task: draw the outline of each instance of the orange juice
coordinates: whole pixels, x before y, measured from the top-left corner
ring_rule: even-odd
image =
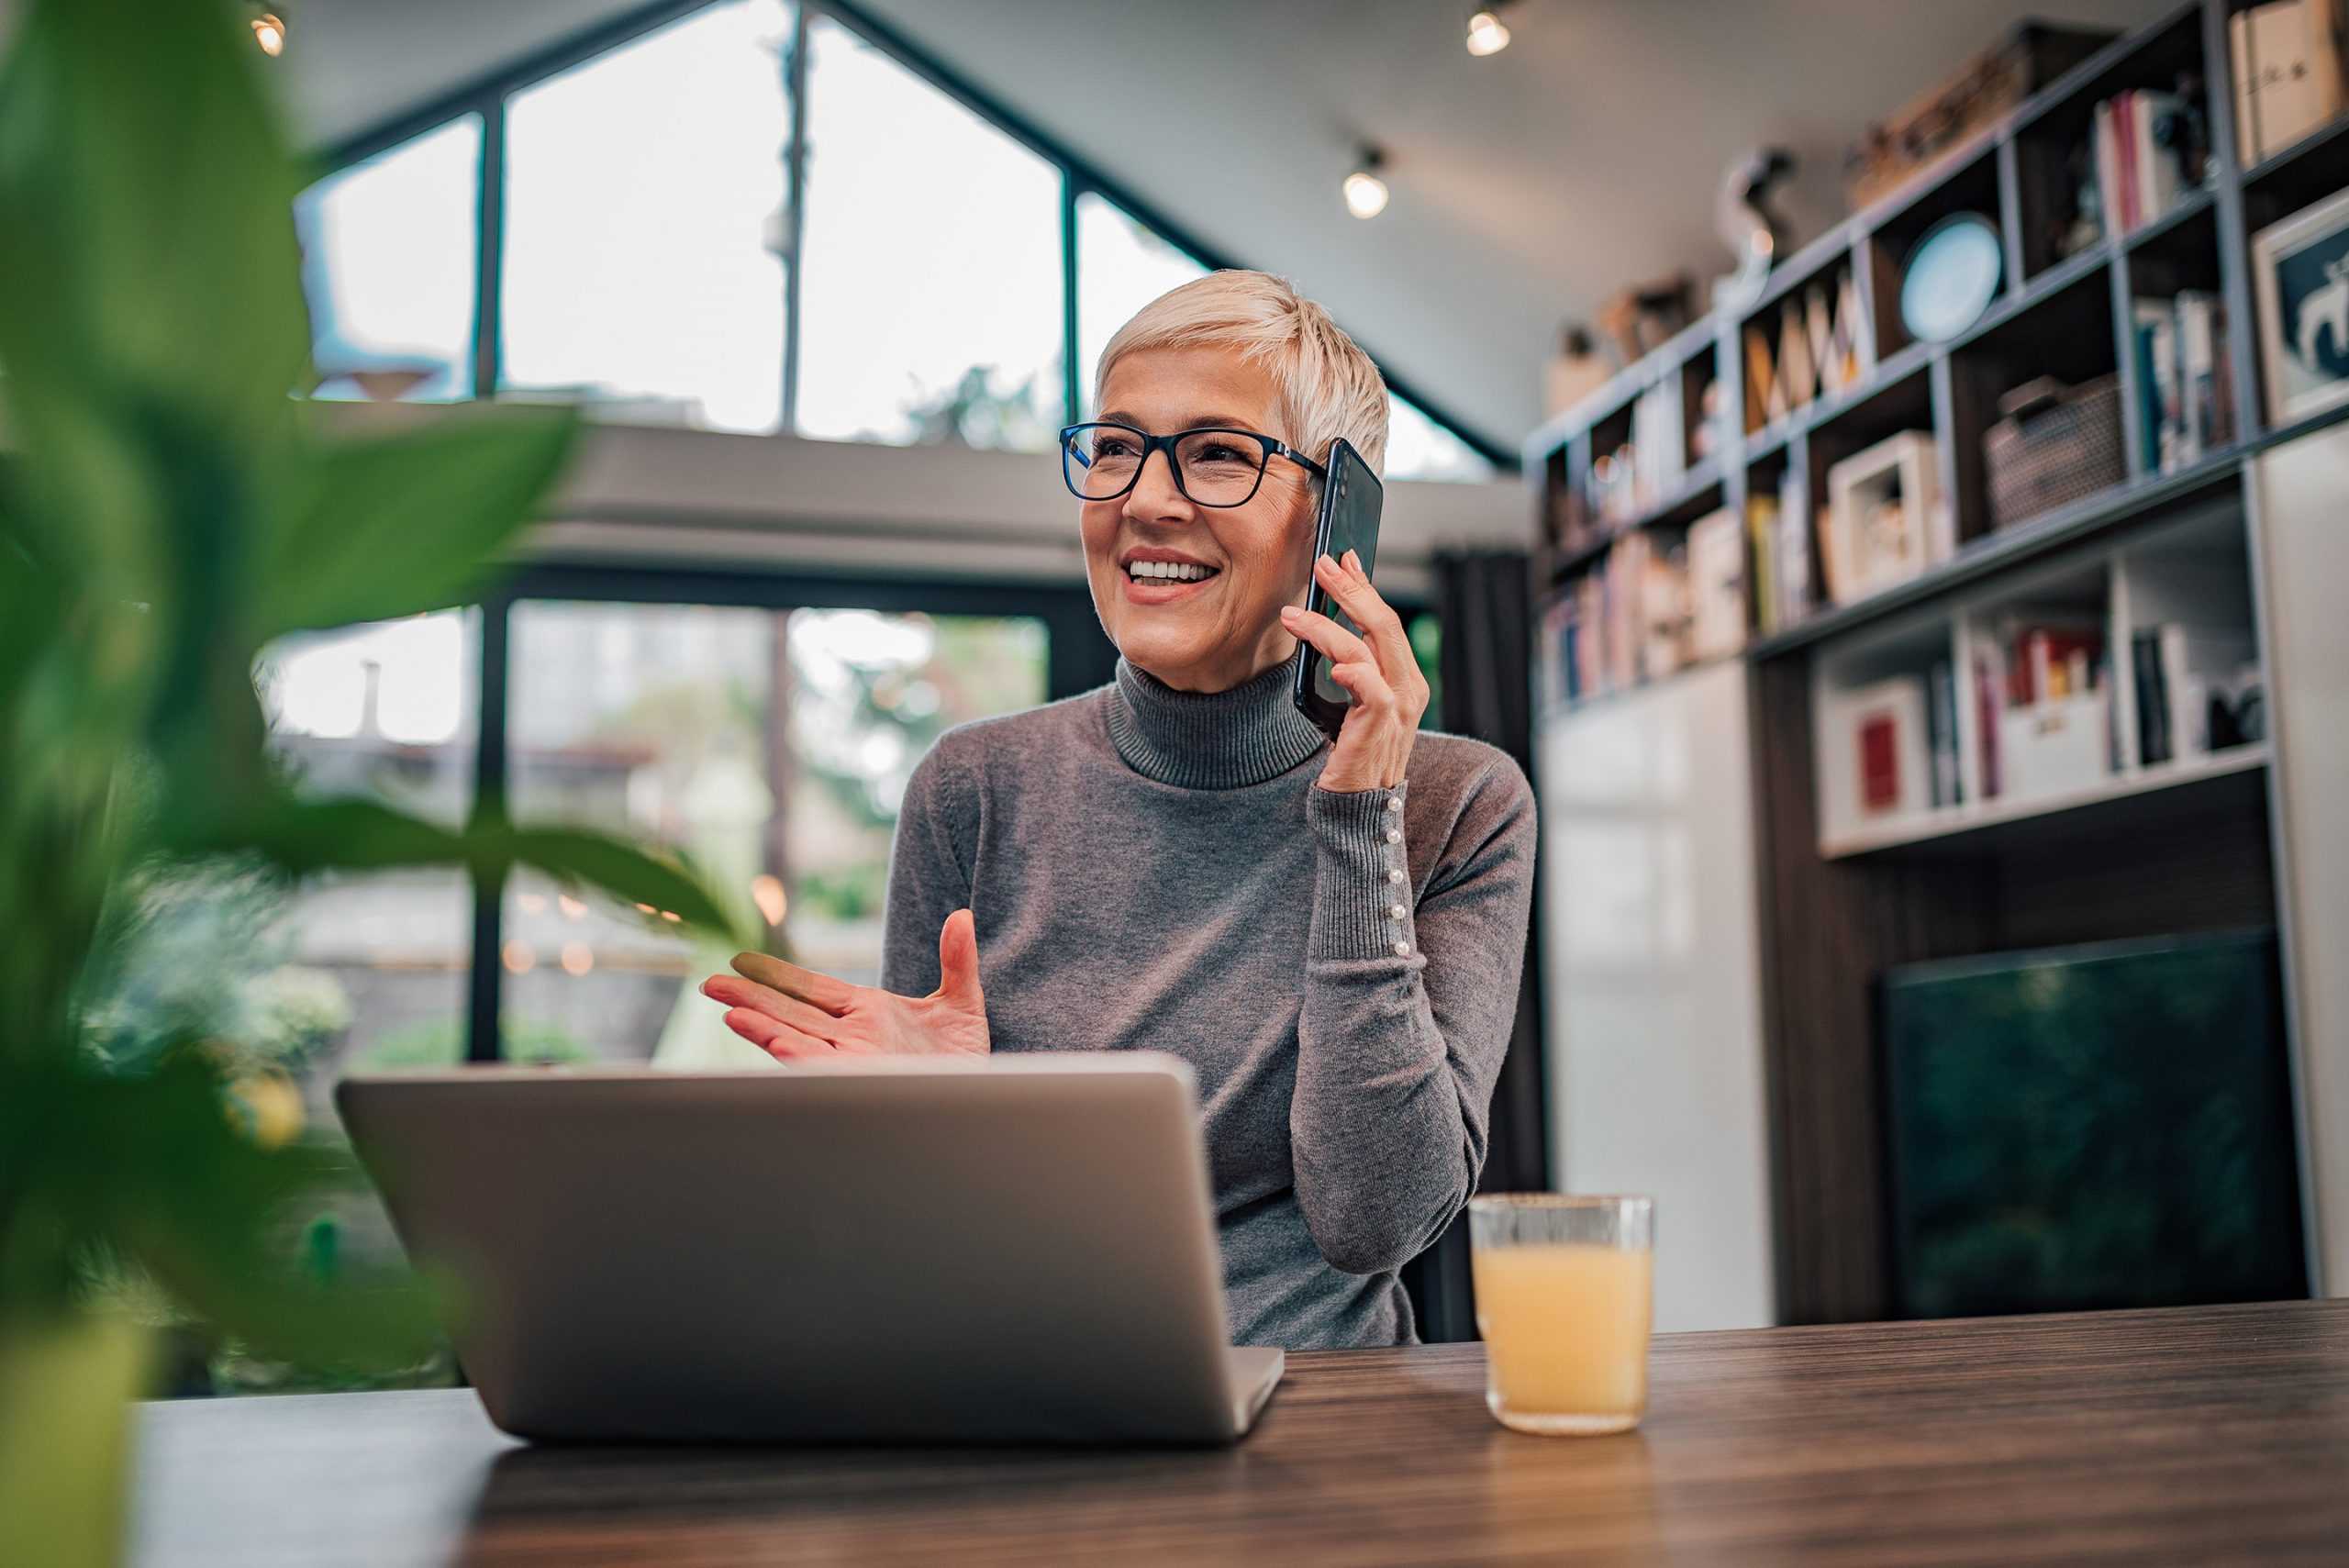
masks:
[[[1623,1430],[1638,1423],[1645,1404],[1648,1342],[1652,1318],[1653,1252],[1598,1244],[1531,1243],[1475,1249],[1472,1262],[1477,1320],[1488,1358],[1488,1404],[1497,1418],[1518,1429],[1546,1433],[1595,1433]]]

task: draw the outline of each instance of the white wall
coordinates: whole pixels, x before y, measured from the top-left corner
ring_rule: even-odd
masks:
[[[2349,1296],[2349,813],[2343,798],[2349,777],[2349,617],[2342,600],[2349,586],[2349,428],[2337,427],[2262,454],[2254,470],[2266,623],[2275,796],[2280,808],[2279,864],[2296,1009],[2297,1065],[2318,1270],[2324,1290]]]
[[[1564,1191],[1647,1193],[1656,1199],[1655,1328],[1660,1331],[1767,1326],[1775,1320],[1774,1259],[1763,1069],[1757,901],[1752,825],[1745,665],[1733,662],[1600,701],[1544,726],[1540,758],[1547,1060],[1553,1171]]]

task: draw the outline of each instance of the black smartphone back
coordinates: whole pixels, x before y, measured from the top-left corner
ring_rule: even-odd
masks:
[[[1374,573],[1384,488],[1369,463],[1341,437],[1333,442],[1328,456],[1316,531],[1315,559],[1324,554],[1341,561],[1349,550],[1358,552],[1365,574]],[[1300,642],[1294,674],[1294,697],[1297,706],[1334,740],[1353,701],[1347,692],[1330,678],[1328,658],[1308,644]],[[1353,631],[1360,631],[1316,581],[1308,598],[1308,606]]]

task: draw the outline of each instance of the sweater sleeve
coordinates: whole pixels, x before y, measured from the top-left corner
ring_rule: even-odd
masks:
[[[916,766],[901,803],[892,844],[885,908],[881,988],[905,996],[927,995],[941,981],[938,951],[941,925],[949,914],[972,903],[972,853],[976,842],[977,793],[963,762],[943,737]]]
[[[1396,1269],[1434,1240],[1469,1198],[1485,1158],[1491,1096],[1513,1026],[1531,906],[1536,837],[1533,796],[1521,773],[1507,757],[1495,757],[1467,793],[1421,894],[1414,899],[1404,831],[1406,787],[1353,793],[1308,790],[1308,820],[1317,846],[1317,875],[1290,1119],[1297,1194],[1316,1244],[1334,1268],[1364,1275]]]

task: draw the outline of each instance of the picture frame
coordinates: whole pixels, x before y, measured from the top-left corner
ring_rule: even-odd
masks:
[[[2251,244],[2263,380],[2270,428],[2280,428],[2349,402],[2349,191],[2343,191],[2257,232]]]
[[[1947,510],[1938,484],[1938,444],[1930,434],[1906,430],[1831,465],[1827,473],[1828,500],[1821,544],[1829,595],[1833,604],[1850,603],[1911,579],[1951,553]]]

